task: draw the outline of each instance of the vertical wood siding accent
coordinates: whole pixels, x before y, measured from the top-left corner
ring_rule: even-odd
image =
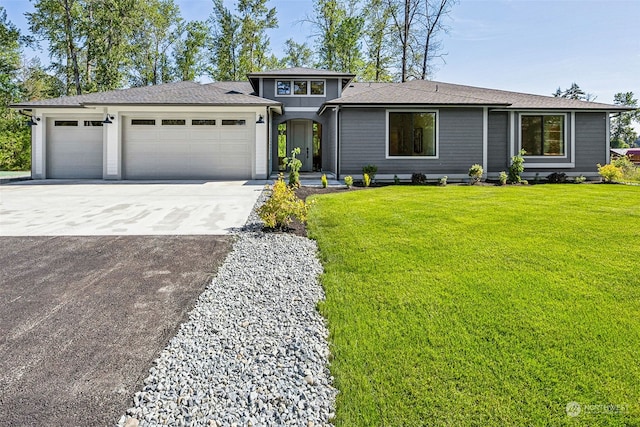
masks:
[[[437,174],[466,174],[470,166],[475,163],[481,164],[483,159],[483,117],[482,108],[439,108],[439,159],[418,158],[414,159],[386,159],[386,108],[344,108],[341,113],[340,168],[341,175],[362,173],[362,167],[367,164],[374,164],[378,166],[378,174],[399,174],[422,173],[429,175]]]
[[[489,118],[488,168],[488,172],[492,173],[504,171],[508,168],[508,151],[509,137],[508,112],[490,112]]]

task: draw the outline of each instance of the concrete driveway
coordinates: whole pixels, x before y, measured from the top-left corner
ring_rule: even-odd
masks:
[[[243,226],[265,182],[240,181],[210,182],[191,181],[167,182],[137,182],[131,181],[121,182],[48,180],[9,183],[0,186],[0,236],[161,235],[216,235],[227,234],[233,228]]]

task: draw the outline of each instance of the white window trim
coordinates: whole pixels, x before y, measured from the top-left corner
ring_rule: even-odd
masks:
[[[547,156],[538,156],[523,155],[525,159],[537,160],[568,159],[570,147],[568,135],[568,124],[573,127],[573,121],[569,124],[568,115],[566,112],[548,112],[522,112],[518,114],[517,133],[517,141],[518,147],[517,154],[522,150],[522,117],[527,116],[563,116],[564,120],[563,129],[564,155],[560,156],[555,156],[551,155]],[[572,157],[573,153],[571,153]]]
[[[275,97],[326,97],[327,84],[325,79],[301,78],[292,78],[290,79],[275,79],[274,88],[274,93]],[[307,94],[294,94],[294,81],[307,81]],[[290,82],[291,93],[287,95],[278,94],[278,82]],[[323,82],[323,86],[324,90],[322,95],[315,94],[311,94],[311,81],[318,82]]]
[[[409,159],[414,160],[426,160],[439,159],[439,110],[411,109],[387,109],[385,115],[386,115],[385,126],[385,159],[398,159],[405,160]],[[406,112],[413,113],[431,113],[435,114],[435,156],[393,156],[389,154],[389,113],[404,113]]]

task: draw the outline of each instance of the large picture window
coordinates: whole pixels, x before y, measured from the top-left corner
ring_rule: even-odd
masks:
[[[525,156],[565,156],[565,115],[521,115],[521,146],[525,151]]]
[[[388,112],[388,127],[389,131],[388,140],[388,155],[391,157],[436,157],[436,112]]]

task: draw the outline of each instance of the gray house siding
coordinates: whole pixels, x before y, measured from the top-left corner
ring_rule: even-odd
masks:
[[[490,112],[488,118],[488,173],[497,173],[501,171],[505,171],[508,167],[509,157],[509,121],[507,112]]]
[[[340,112],[339,167],[340,176],[361,174],[363,165],[374,164],[378,167],[378,175],[387,174],[401,174],[424,173],[429,179],[444,175],[466,175],[470,166],[475,163],[482,163],[483,155],[483,112],[481,108],[438,108],[439,131],[438,158],[394,159],[386,159],[386,108],[345,108]]]
[[[606,113],[576,113],[576,146],[575,151],[576,169],[580,171],[597,171],[597,164],[605,164],[607,155],[606,138]]]
[[[566,159],[533,159],[525,161],[525,175],[530,176],[537,173],[539,176],[544,177],[554,172],[563,172],[574,175],[583,174],[597,176],[597,163],[605,164],[607,151],[606,142],[606,113],[600,112],[575,112],[575,152],[571,153],[570,115],[568,114],[569,119],[567,137],[568,154]],[[572,161],[575,157],[574,168],[561,167],[555,168],[552,164]],[[550,167],[541,168],[527,167],[527,163],[542,163],[549,164]]]

